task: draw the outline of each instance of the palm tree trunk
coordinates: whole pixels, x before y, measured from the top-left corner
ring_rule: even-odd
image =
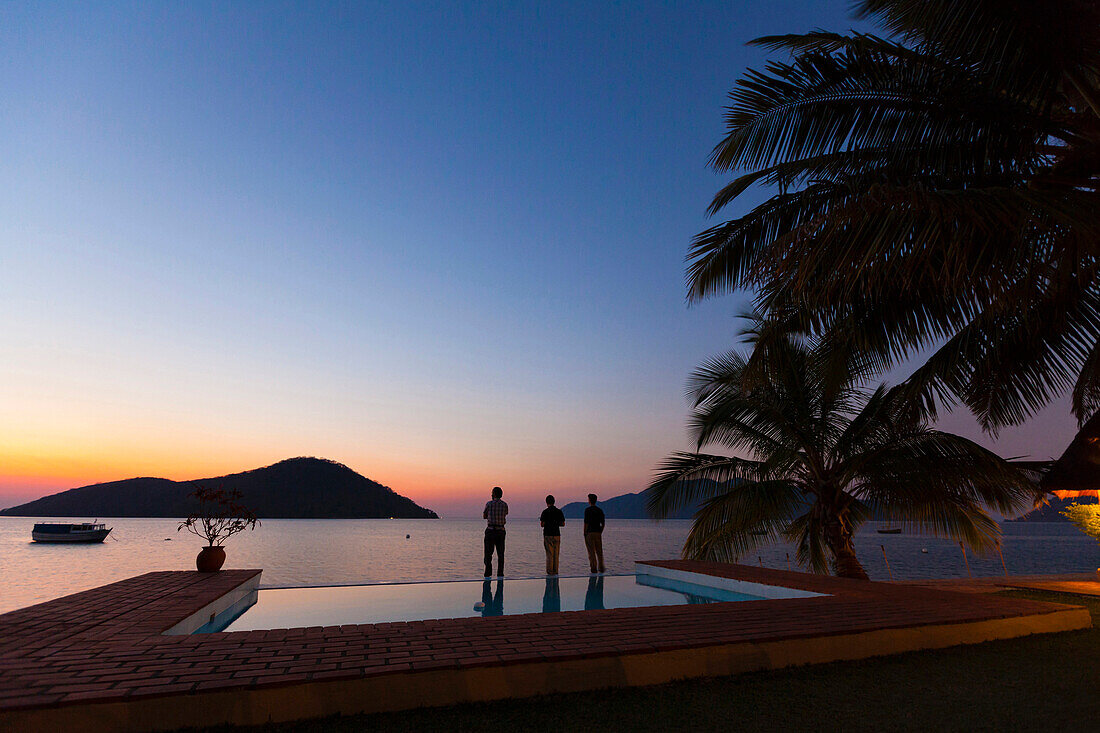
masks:
[[[856,556],[852,541],[852,532],[847,523],[838,518],[827,521],[825,532],[826,543],[833,555],[833,566],[834,572],[838,577],[842,577],[869,580],[869,577]]]

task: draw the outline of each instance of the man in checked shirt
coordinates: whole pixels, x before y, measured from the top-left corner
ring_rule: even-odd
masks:
[[[508,506],[502,499],[502,489],[495,486],[492,490],[492,500],[486,503],[482,518],[487,519],[487,526],[484,537],[484,551],[485,577],[490,577],[492,573],[492,557],[495,548],[497,556],[497,575],[501,578],[504,574],[505,530],[505,523],[508,510]]]

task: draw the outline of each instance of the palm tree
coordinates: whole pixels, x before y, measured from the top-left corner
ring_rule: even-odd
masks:
[[[867,579],[851,541],[856,528],[872,517],[899,522],[910,529],[959,540],[981,555],[999,544],[999,527],[982,506],[1010,513],[1030,502],[1034,485],[1011,464],[966,438],[930,428],[905,400],[904,390],[864,386],[872,375],[873,363],[858,357],[843,357],[817,340],[788,337],[757,345],[751,370],[748,357],[736,350],[707,362],[691,377],[695,406],[690,425],[700,451],[710,443],[751,456],[746,458],[696,453],[674,453],[659,468],[659,475],[647,490],[647,505],[654,518],[663,518],[681,508],[701,502],[683,550],[685,557],[732,562],[750,553],[755,547],[783,539],[796,543],[799,564],[824,573],[830,559],[836,575]]]
[[[940,408],[964,403],[990,432],[1022,422],[1056,396],[1072,390],[1073,409],[1082,423],[1100,407],[1100,4],[1092,0],[858,0],[855,16],[881,24],[886,34],[816,32],[757,39],[754,44],[790,53],[790,58],[747,73],[737,83],[727,115],[728,134],[713,151],[712,164],[718,170],[743,172],[715,196],[709,213],[716,214],[755,185],[771,186],[777,193],[742,215],[699,234],[689,255],[689,298],[696,299],[743,288],[753,289],[775,332],[830,333],[833,344],[862,351],[881,370],[931,349],[931,358],[907,380],[907,389],[930,419]]]

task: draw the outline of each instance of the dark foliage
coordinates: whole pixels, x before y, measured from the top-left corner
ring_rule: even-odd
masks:
[[[716,214],[755,184],[772,185],[779,192],[745,214],[697,235],[689,257],[689,290],[691,299],[751,287],[775,331],[827,333],[834,344],[864,352],[881,371],[928,348],[935,352],[906,384],[928,417],[944,407],[964,403],[989,431],[1022,422],[1056,396],[1071,391],[1075,413],[1084,422],[1100,405],[1100,4],[1092,0],[861,0],[854,5],[859,18],[878,22],[885,35],[818,32],[760,38],[754,43],[790,55],[744,75],[731,94],[727,135],[714,150],[715,169],[742,173],[715,196],[709,210]]]
[[[686,558],[735,561],[762,545],[782,540],[796,544],[799,564],[823,573],[831,563],[837,575],[866,578],[851,541],[856,528],[871,518],[892,520],[911,530],[956,539],[983,554],[997,547],[1001,531],[984,506],[1009,514],[1033,502],[1035,486],[1024,472],[970,440],[929,427],[910,403],[905,388],[865,387],[875,373],[871,361],[844,355],[821,340],[785,338],[756,344],[751,360],[736,350],[705,363],[691,378],[696,407],[689,424],[701,452],[672,454],[660,467],[658,477],[646,491],[651,514],[661,519],[686,506],[700,504],[684,548]],[[750,458],[701,453],[710,443]]]

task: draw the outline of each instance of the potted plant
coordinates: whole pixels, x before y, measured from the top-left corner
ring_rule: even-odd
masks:
[[[1100,504],[1083,505],[1075,503],[1066,508],[1061,514],[1071,521],[1075,526],[1088,536],[1100,541]],[[1100,569],[1097,569],[1097,576],[1100,581]]]
[[[239,502],[242,496],[239,491],[199,487],[190,496],[198,500],[198,509],[190,514],[179,526],[177,531],[185,529],[208,542],[207,546],[203,547],[196,559],[197,569],[201,572],[214,572],[220,570],[225,561],[226,556],[223,544],[228,538],[247,529],[252,530],[260,523],[255,513]]]

